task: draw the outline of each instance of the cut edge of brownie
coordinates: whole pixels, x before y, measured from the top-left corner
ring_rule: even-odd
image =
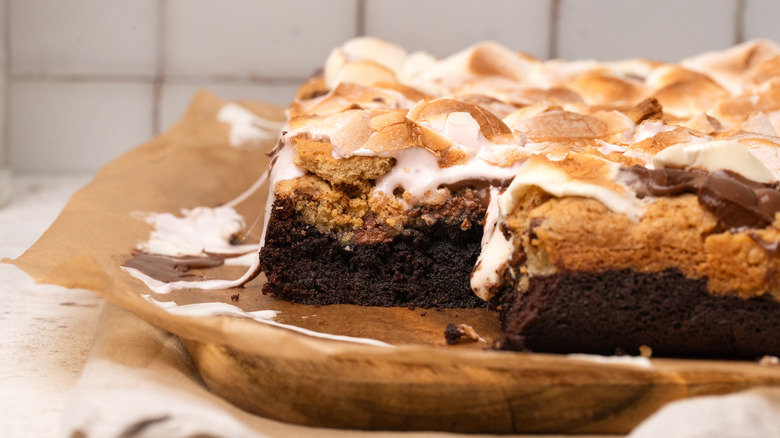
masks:
[[[563,271],[551,275],[530,277],[526,291],[521,291],[518,287],[506,288],[501,316],[503,333],[496,343],[497,349],[557,353],[583,353],[609,355],[621,352],[636,355],[642,345],[650,347],[654,355],[670,357],[744,358],[753,359],[766,355],[780,355],[780,338],[771,334],[780,332],[780,303],[767,294],[749,299],[726,295],[717,296],[707,292],[707,278],[689,279],[674,268],[662,272],[642,273],[631,270],[614,270],[598,273]]]
[[[265,244],[260,252],[260,266],[267,279],[263,292],[280,299],[308,305],[351,304],[369,306],[443,308],[483,308],[489,305],[474,294],[470,287],[470,274],[478,256],[483,232],[482,219],[484,212],[464,211],[470,225],[464,230],[463,218],[451,217],[434,221],[430,225],[420,220],[421,226],[407,227],[398,235],[365,243],[346,243],[339,240],[335,233],[320,230],[316,227],[302,222],[296,212],[290,199],[275,200],[267,227]]]

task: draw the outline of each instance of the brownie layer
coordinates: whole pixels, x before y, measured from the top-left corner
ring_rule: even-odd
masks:
[[[755,358],[765,355],[780,355],[780,303],[766,295],[749,299],[727,296],[715,296],[707,292],[706,279],[688,279],[675,269],[657,273],[643,274],[628,269],[594,273],[563,271],[552,275],[531,277],[526,293],[517,292],[516,288],[506,292],[502,314],[503,333],[497,348],[509,350],[528,350],[536,352],[614,354],[621,351],[636,355],[641,345],[651,346],[654,355],[661,356]]]
[[[319,231],[316,227],[301,222],[288,198],[275,201],[267,229],[266,242],[260,253],[260,265],[268,280],[263,292],[278,298],[303,304],[352,304],[372,306],[401,306],[459,308],[485,307],[486,303],[473,294],[469,285],[470,273],[479,254],[483,228],[480,216],[485,212],[463,211],[464,218],[451,216],[426,225],[405,229],[391,238],[376,230],[361,230],[376,235],[374,239],[362,239],[362,243],[341,243],[333,234]]]

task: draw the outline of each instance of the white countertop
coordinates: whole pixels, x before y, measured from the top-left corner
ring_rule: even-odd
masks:
[[[103,301],[90,292],[81,290],[70,290],[55,286],[34,284],[30,277],[11,265],[0,264],[0,430],[5,437],[53,437],[59,435],[61,415],[71,389],[77,380],[90,350]],[[14,258],[22,254],[46,229],[55,219],[73,192],[89,182],[91,174],[46,175],[42,174],[14,174],[13,179],[13,195],[9,204],[0,207],[0,258]]]

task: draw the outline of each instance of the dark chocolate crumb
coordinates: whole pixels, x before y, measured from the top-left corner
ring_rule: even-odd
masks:
[[[229,241],[230,245],[239,245],[243,243],[244,241],[244,236],[240,233],[236,233],[231,236]]]
[[[460,339],[463,335],[463,333],[459,331],[456,325],[451,323],[446,326],[444,333],[445,340],[448,345],[452,345],[456,343],[458,339]]]
[[[466,324],[460,324],[456,325],[451,323],[446,328],[444,333],[446,344],[451,345],[460,342],[487,342],[482,338],[481,338],[473,328]]]

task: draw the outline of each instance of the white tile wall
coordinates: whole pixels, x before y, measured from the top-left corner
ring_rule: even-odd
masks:
[[[210,0],[167,0],[165,11],[167,22],[165,33],[165,72],[174,75],[200,76],[281,77],[304,77],[320,66],[332,48],[356,34],[357,24],[357,0],[287,0],[283,2],[271,0],[224,0],[217,2]]]
[[[181,117],[195,93],[199,90],[206,89],[225,99],[243,99],[260,101],[278,105],[285,108],[293,98],[296,90],[300,84],[299,82],[286,82],[261,84],[240,82],[194,81],[172,81],[163,85],[160,103],[160,116],[159,125],[162,130],[166,130]]]
[[[745,9],[745,20],[743,28],[743,32],[745,39],[763,38],[768,38],[780,43],[780,1],[774,0],[748,0]]]
[[[6,113],[8,101],[1,98],[8,95],[8,81],[6,75],[0,74],[0,205],[3,203],[3,198],[8,196],[9,191],[8,187],[3,187],[3,180],[7,179],[10,162],[10,151],[3,142],[5,136],[7,132],[7,124]],[[6,25],[6,0],[0,0],[0,36],[6,35],[7,26]],[[5,44],[0,44],[0,73],[5,72],[8,58],[7,53],[7,48]]]
[[[582,58],[592,58],[607,60],[635,57],[639,54],[647,58],[673,62],[700,52],[723,48],[734,44],[736,33],[735,24],[736,0],[575,0],[561,0],[557,56],[565,59]]]
[[[516,50],[524,51],[538,57],[547,58],[549,50],[552,2],[545,0],[485,0],[481,1],[467,0],[397,0],[393,1],[377,0],[366,0],[365,33],[394,41],[411,50],[423,50],[441,57],[450,55],[474,43],[485,40],[496,41]]]
[[[12,69],[13,74],[34,75],[74,75],[89,74],[154,76],[156,70],[156,48],[158,25],[157,0],[83,0],[73,1],[51,0],[12,0],[10,14]]]
[[[8,0],[0,0],[0,34],[3,38],[3,42],[6,42],[5,36],[8,29],[6,17],[7,7]],[[8,57],[6,44],[0,44],[0,71],[4,70],[5,68]]]
[[[11,151],[11,162],[14,169],[44,171],[84,171],[95,170],[128,149],[150,138],[153,134],[152,123],[153,94],[151,84],[124,82],[72,82],[37,80],[19,80],[11,86],[11,102],[10,121],[12,128],[10,133]]]
[[[0,34],[11,51],[8,55],[10,140],[12,166],[17,170],[93,170],[176,121],[197,89],[207,88],[226,98],[249,98],[285,105],[299,83],[321,64],[331,48],[358,34],[373,34],[399,43],[411,50],[423,49],[442,57],[477,41],[491,39],[542,58],[548,57],[613,59],[638,55],[671,61],[705,50],[726,47],[742,39],[766,37],[780,41],[780,2],[773,0],[426,0],[132,0],[0,0]]]

